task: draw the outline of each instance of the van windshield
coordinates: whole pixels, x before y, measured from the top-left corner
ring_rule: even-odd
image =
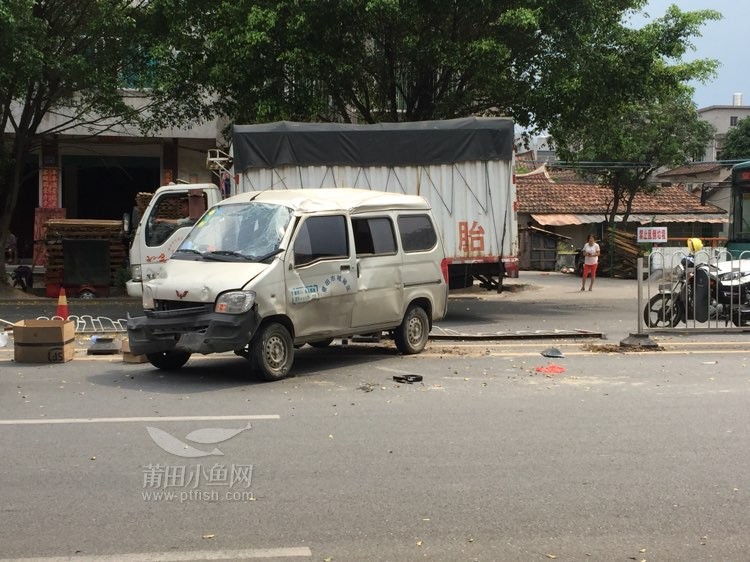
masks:
[[[219,205],[208,210],[191,231],[172,257],[178,259],[208,259],[218,261],[262,261],[280,252],[279,246],[294,214],[290,208],[275,204],[250,202],[246,203]]]

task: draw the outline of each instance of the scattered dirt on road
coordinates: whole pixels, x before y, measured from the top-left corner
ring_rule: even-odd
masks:
[[[623,346],[612,344],[607,344],[603,345],[597,344],[586,344],[581,347],[586,351],[598,353],[636,353],[643,352],[664,351],[664,348],[660,346],[654,347]]]
[[[453,355],[464,356],[472,354],[475,355],[483,355],[485,350],[481,350],[481,354],[478,350],[463,348],[457,346],[451,347],[434,347],[430,346],[428,349],[431,354],[448,355]]]
[[[41,298],[36,295],[32,293],[27,293],[20,290],[4,284],[0,284],[0,300],[38,300]]]

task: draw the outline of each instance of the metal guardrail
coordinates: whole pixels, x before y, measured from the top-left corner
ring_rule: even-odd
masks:
[[[126,319],[113,319],[103,316],[93,317],[90,315],[84,315],[78,316],[74,315],[70,315],[68,319],[76,322],[75,332],[80,334],[123,333],[127,332]],[[54,316],[50,318],[46,317],[38,317],[39,320],[56,319],[63,319],[60,317]]]
[[[102,316],[94,317],[90,315],[70,315],[68,319],[75,322],[75,332],[78,334],[112,334],[125,333],[127,330],[126,325],[127,319],[113,319]],[[38,316],[36,320],[64,320],[59,316],[54,316],[50,317],[44,316]],[[0,319],[0,325],[5,325],[7,330],[14,324],[6,320]]]
[[[667,332],[674,333],[741,333],[750,331],[750,252],[736,260],[727,250],[702,250],[694,254],[670,249],[670,253],[654,252],[638,260],[637,326],[639,334]]]

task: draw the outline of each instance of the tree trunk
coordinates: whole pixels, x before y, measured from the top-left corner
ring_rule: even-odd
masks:
[[[0,260],[0,284],[7,285],[7,273],[5,259],[5,248],[9,233],[10,225],[16,206],[21,183],[21,178],[24,161],[23,157],[29,145],[22,136],[16,135],[13,139],[11,151],[0,151],[0,199],[0,248],[2,248],[2,260]]]

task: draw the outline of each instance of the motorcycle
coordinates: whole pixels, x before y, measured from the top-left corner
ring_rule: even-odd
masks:
[[[702,323],[712,320],[724,320],[725,325],[745,326],[750,322],[750,260],[723,261],[716,263],[702,263],[696,267],[693,255],[687,255],[674,270],[674,283],[660,286],[659,293],[652,296],[644,309],[643,316],[646,327],[675,327],[681,322],[687,324],[689,320]]]

